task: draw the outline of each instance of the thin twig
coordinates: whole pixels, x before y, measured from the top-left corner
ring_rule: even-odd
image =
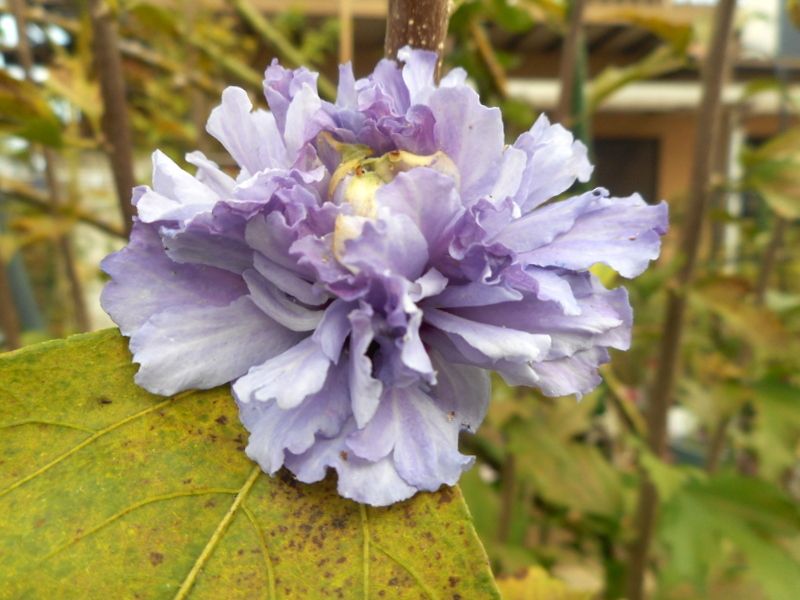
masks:
[[[84,223],[115,237],[126,238],[125,232],[119,228],[96,218],[78,207],[67,205],[61,205],[53,209],[46,194],[33,187],[21,182],[0,177],[0,194],[7,195],[11,199],[21,202],[38,210],[56,215],[60,218],[71,219]]]
[[[694,150],[694,161],[688,199],[688,211],[680,245],[684,260],[675,285],[668,290],[667,310],[661,342],[658,366],[650,393],[647,416],[649,446],[657,457],[664,456],[667,444],[667,416],[672,400],[687,309],[687,291],[694,278],[709,195],[709,179],[712,157],[711,147],[715,143],[721,105],[721,94],[726,56],[737,0],[721,0],[716,7],[714,32],[707,61],[703,73],[703,95],[700,108]],[[658,495],[653,484],[645,478],[641,489],[637,519],[637,536],[630,548],[627,596],[629,600],[643,600],[644,582],[657,511]]]
[[[498,60],[484,27],[477,17],[473,17],[469,23],[470,33],[476,45],[478,52],[488,71],[492,79],[495,89],[501,98],[507,98],[507,79],[505,71],[503,67]]]

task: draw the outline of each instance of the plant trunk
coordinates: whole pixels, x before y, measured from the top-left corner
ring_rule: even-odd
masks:
[[[103,104],[103,130],[120,208],[124,222],[125,231],[129,236],[135,214],[134,208],[131,202],[131,193],[135,183],[132,147],[133,142],[127,104],[126,91],[121,57],[118,45],[117,25],[113,14],[103,0],[88,0],[89,15],[93,31],[93,51]]]
[[[449,18],[449,2],[445,0],[389,0],[386,35],[385,40],[385,55],[390,58],[396,58],[399,50],[407,45],[412,47],[435,51],[439,57],[436,74],[437,80],[440,73]]]
[[[737,0],[720,0],[715,11],[715,26],[707,61],[703,70],[703,95],[698,116],[694,154],[694,162],[688,197],[687,212],[680,245],[683,263],[674,283],[668,291],[667,307],[657,369],[649,397],[647,414],[649,446],[658,457],[664,456],[667,446],[667,418],[672,399],[678,367],[682,336],[687,308],[687,295],[694,277],[709,196],[709,178],[711,170],[712,149],[720,115],[722,89],[726,58]],[[658,494],[652,483],[645,479],[641,489],[637,518],[637,537],[630,547],[628,589],[627,600],[642,600],[644,596],[644,582],[650,548],[658,510]]]

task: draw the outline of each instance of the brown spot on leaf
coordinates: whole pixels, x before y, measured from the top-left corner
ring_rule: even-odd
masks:
[[[149,560],[153,566],[157,566],[162,563],[164,559],[164,555],[158,552],[151,552],[149,555]]]
[[[448,579],[449,584],[451,588],[456,586],[459,582],[459,578],[454,576],[450,576]]]
[[[228,418],[224,415],[222,415],[216,419],[215,418],[215,422],[219,424],[225,426],[228,422]]]
[[[106,397],[102,396],[98,398],[97,397],[97,402],[101,405],[107,405],[112,404],[113,401]]]

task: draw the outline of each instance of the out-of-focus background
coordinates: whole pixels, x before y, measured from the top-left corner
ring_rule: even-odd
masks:
[[[670,599],[800,599],[800,235],[800,129],[795,118],[800,98],[800,12],[797,1],[741,0],[736,14],[730,58],[721,70],[722,108],[715,132],[698,142],[702,65],[709,53],[715,3],[672,0],[476,0],[454,2],[444,67],[463,66],[485,102],[502,108],[511,141],[543,111],[565,122],[587,143],[597,166],[592,182],[622,196],[638,191],[650,201],[669,200],[672,225],[661,260],[628,287],[637,317],[632,351],[614,355],[599,389],[586,398],[544,399],[533,392],[496,385],[494,401],[482,430],[462,442],[479,460],[464,478],[461,485],[494,568],[510,598],[523,587],[554,590],[541,598],[625,598],[632,570],[643,568],[646,597]],[[289,66],[306,65],[322,72],[321,93],[332,96],[339,62],[353,60],[357,76],[367,74],[382,56],[387,7],[383,0],[83,0],[1,0],[0,5],[0,351],[55,337],[112,326],[97,302],[104,280],[98,261],[125,243],[131,185],[149,181],[150,153],[158,147],[177,160],[196,148],[224,163],[223,151],[204,131],[205,119],[227,84],[241,85],[260,105],[263,69],[274,56]],[[685,257],[679,240],[692,200],[689,180],[699,152],[708,154],[712,167],[697,270],[685,294],[687,309],[673,403],[667,414],[667,452],[662,458],[647,445],[646,417],[662,340],[674,324],[664,318],[666,298]],[[639,491],[646,480],[656,487],[660,500],[654,519],[641,519]],[[565,71],[575,82],[569,103],[560,100]],[[643,536],[650,553],[642,568],[634,564]],[[612,273],[597,270],[608,286],[620,284]],[[561,59],[568,46],[575,50],[565,70]]]

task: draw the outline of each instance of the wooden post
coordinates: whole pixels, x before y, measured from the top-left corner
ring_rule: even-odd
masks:
[[[672,400],[678,370],[682,336],[687,310],[687,294],[694,278],[706,212],[710,194],[709,185],[714,144],[721,110],[721,96],[727,53],[737,0],[720,0],[716,8],[714,31],[707,60],[703,70],[703,94],[699,111],[686,216],[679,247],[683,255],[683,264],[673,285],[669,290],[657,371],[649,394],[647,412],[648,440],[651,449],[659,458],[665,454],[667,447],[667,419]],[[641,487],[637,516],[637,538],[630,546],[627,600],[642,600],[644,596],[644,584],[649,552],[656,522],[658,503],[658,493],[652,482],[646,479]]]
[[[103,0],[88,0],[88,9],[93,31],[93,50],[103,103],[103,130],[106,143],[109,148],[109,156],[119,204],[123,216],[126,233],[130,233],[135,210],[131,203],[132,189],[135,183],[132,146],[133,142],[127,104],[126,87],[118,41],[117,25],[114,16]]]
[[[437,79],[440,73],[449,17],[449,2],[445,0],[389,0],[386,35],[385,40],[385,55],[390,58],[396,58],[398,50],[407,45],[417,48],[432,50],[438,53]]]

